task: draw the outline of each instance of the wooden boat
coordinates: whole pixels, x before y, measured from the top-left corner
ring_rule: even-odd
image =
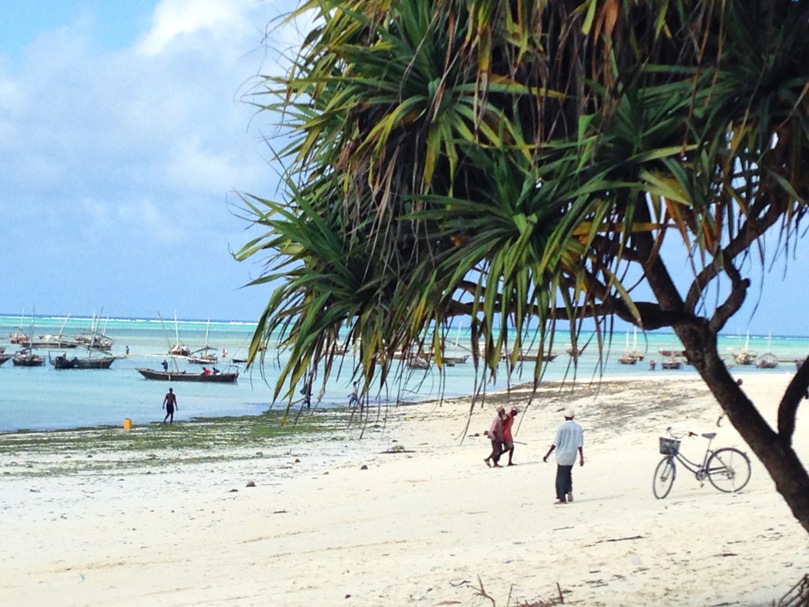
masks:
[[[9,335],[9,339],[10,343],[17,345],[24,346],[28,345],[30,340],[27,334],[21,331],[18,331]]]
[[[0,345],[0,354],[4,353],[6,348],[6,346],[4,346]]]
[[[586,347],[574,347],[573,345],[569,345],[566,349],[566,353],[575,360],[579,358],[583,353]]]
[[[75,339],[78,344],[96,350],[108,351],[112,349],[114,343],[113,339],[103,334],[80,334],[75,336]]]
[[[0,353],[0,366],[9,360],[13,357],[13,355],[9,353],[8,354],[1,352]]]
[[[645,354],[638,351],[637,348],[637,328],[635,328],[633,332],[633,343],[630,349],[629,336],[630,335],[626,334],[626,346],[625,353],[618,358],[619,363],[627,365],[633,365],[640,361],[644,360]]]
[[[756,361],[757,357],[755,353],[749,351],[749,334],[748,332],[746,339],[744,348],[738,352],[733,354],[733,358],[736,364],[743,365],[753,365]]]
[[[63,322],[58,334],[54,335],[50,334],[38,336],[36,339],[30,339],[30,347],[48,349],[63,349],[76,348],[79,344],[75,340],[64,335],[64,329],[70,317],[69,315]]]
[[[517,361],[536,361],[540,354],[538,350],[529,351],[521,352],[517,357]],[[541,357],[542,361],[546,362],[550,362],[554,360],[558,357],[557,353],[549,352],[551,353],[542,353]]]
[[[464,364],[469,360],[470,355],[466,355],[454,356],[444,355],[442,357],[442,361],[447,364]]]
[[[681,361],[674,359],[669,360],[665,360],[661,362],[661,368],[664,369],[674,370],[681,369],[683,364]]]
[[[450,366],[454,366],[456,364],[464,364],[469,360],[470,355],[450,355],[442,353],[441,359],[443,364]],[[436,358],[434,353],[426,353],[419,356],[422,357],[429,361],[431,361]]]
[[[676,350],[660,348],[659,351],[659,355],[667,357],[685,357],[685,350]]]
[[[762,369],[770,369],[778,367],[778,359],[773,353],[767,353],[757,358],[756,363],[756,367]]]
[[[239,372],[205,373],[190,373],[186,371],[165,371],[142,368],[136,369],[145,379],[165,381],[178,381],[208,383],[235,383],[239,375]]]
[[[210,320],[206,327],[205,346],[193,351],[188,354],[188,362],[192,364],[211,365],[218,363],[217,349],[209,345],[208,339]]]
[[[51,363],[56,369],[109,369],[116,358],[115,356],[99,356],[75,357],[69,358],[64,353],[53,357],[48,356]]]
[[[72,339],[60,334],[61,335],[42,335],[30,342],[30,347],[46,349],[70,349],[78,347],[80,344],[74,339]]]
[[[740,352],[733,355],[734,360],[736,364],[743,365],[752,365],[756,360],[756,355],[752,353],[746,352]]]
[[[105,351],[111,350],[114,344],[114,340],[107,336],[104,329],[99,332],[99,327],[101,314],[97,317],[94,315],[89,332],[87,333],[75,335],[74,338],[77,343],[91,349]]]
[[[15,353],[12,357],[12,361],[15,366],[30,367],[40,366],[44,365],[44,358],[40,355],[33,353],[31,350],[25,349]]]
[[[207,365],[212,365],[218,363],[218,358],[216,355],[206,354],[196,354],[192,352],[187,359],[190,364]]]
[[[414,369],[427,370],[430,366],[430,362],[426,358],[419,356],[413,356],[407,360],[407,367]]]

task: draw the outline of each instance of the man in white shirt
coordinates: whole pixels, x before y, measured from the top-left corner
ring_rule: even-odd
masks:
[[[578,452],[580,465],[584,466],[583,445],[583,431],[580,425],[573,420],[575,413],[570,407],[564,412],[565,421],[558,426],[553,442],[543,459],[545,463],[552,452],[556,451],[557,470],[556,483],[557,504],[565,504],[573,501],[572,486],[572,470]]]

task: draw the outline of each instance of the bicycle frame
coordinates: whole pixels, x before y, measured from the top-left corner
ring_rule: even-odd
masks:
[[[709,459],[714,452],[710,447],[713,439],[716,435],[715,433],[709,433],[701,435],[709,441],[705,451],[702,463],[700,464],[687,458],[679,449],[676,454],[670,456],[679,462],[701,481],[707,467],[707,463]],[[693,433],[689,433],[689,435],[694,435]]]

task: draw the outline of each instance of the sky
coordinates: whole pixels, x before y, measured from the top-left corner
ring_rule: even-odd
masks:
[[[102,310],[112,317],[166,317],[256,320],[269,296],[267,288],[241,288],[262,271],[259,263],[236,262],[230,254],[256,235],[238,215],[239,192],[275,197],[277,181],[264,138],[273,132],[272,120],[257,115],[249,100],[260,75],[279,71],[278,50],[290,48],[299,37],[289,28],[264,37],[274,17],[295,7],[294,2],[253,0],[0,0],[0,225],[2,229],[0,269],[0,313],[90,316]]]
[[[0,235],[0,313],[89,316],[99,313],[113,317],[257,320],[270,296],[269,287],[242,287],[263,270],[260,262],[236,262],[230,254],[259,234],[238,214],[240,192],[278,199],[277,171],[265,138],[273,135],[275,117],[258,113],[250,103],[260,74],[282,73],[279,52],[293,50],[305,27],[274,29],[272,20],[296,7],[293,0],[0,0]],[[804,243],[784,268],[783,259],[758,278],[744,308],[729,324],[726,332],[742,334],[809,335],[804,306],[809,299],[809,260]]]

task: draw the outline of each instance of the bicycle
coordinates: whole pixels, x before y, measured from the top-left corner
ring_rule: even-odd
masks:
[[[715,450],[709,448],[717,433],[704,433],[700,435],[709,441],[701,464],[690,460],[680,452],[681,439],[683,435],[675,435],[669,426],[667,430],[671,438],[659,437],[659,448],[664,457],[656,467],[653,482],[653,491],[656,499],[664,499],[669,493],[676,477],[676,469],[675,460],[695,475],[696,479],[702,484],[706,478],[719,491],[730,493],[740,491],[748,484],[751,474],[750,459],[741,451],[733,447],[725,447]],[[698,435],[689,431],[686,435],[690,437]]]

